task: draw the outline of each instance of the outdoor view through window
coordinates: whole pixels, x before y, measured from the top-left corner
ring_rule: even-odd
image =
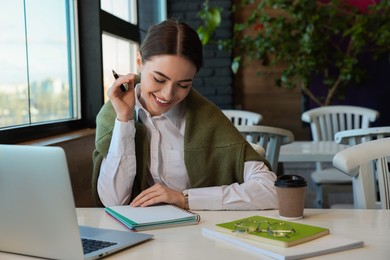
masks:
[[[136,59],[135,59],[138,49],[138,44],[134,41],[120,37],[111,33],[103,32],[102,35],[102,44],[103,66],[104,96],[104,102],[108,101],[107,90],[113,83],[115,79],[113,77],[112,70],[115,70],[119,74],[136,73]],[[132,24],[137,24],[137,7],[136,0],[101,0],[101,9],[119,18]]]
[[[78,106],[79,102],[76,55],[76,47],[74,17],[72,0],[0,0],[0,120],[0,129],[9,127],[22,126],[46,122],[76,119],[80,117]]]

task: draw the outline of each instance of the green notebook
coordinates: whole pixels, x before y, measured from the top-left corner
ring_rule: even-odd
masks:
[[[254,240],[265,243],[277,246],[284,247],[288,247],[304,243],[329,234],[329,229],[316,226],[308,225],[300,223],[293,222],[259,216],[253,216],[246,218],[224,223],[216,224],[216,231],[238,236],[244,238]],[[292,227],[296,231],[288,235],[288,237],[276,237],[272,236],[266,232],[238,232],[236,224],[247,223],[247,221],[255,221],[259,223],[266,221],[269,223],[277,223],[281,222],[286,223]]]

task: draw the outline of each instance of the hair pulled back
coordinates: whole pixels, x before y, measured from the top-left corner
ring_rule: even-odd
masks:
[[[187,59],[195,65],[197,72],[201,68],[203,61],[202,45],[197,32],[185,23],[172,20],[166,20],[149,28],[145,38],[140,47],[140,51],[143,62],[151,60],[154,56],[161,55],[176,55],[181,56]]]

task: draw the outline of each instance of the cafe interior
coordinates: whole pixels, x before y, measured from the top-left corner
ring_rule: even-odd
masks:
[[[38,146],[59,146],[65,151],[75,204],[85,218],[89,213],[85,209],[96,207],[91,186],[93,166],[92,155],[95,148],[96,117],[100,109],[108,100],[107,91],[114,81],[112,69],[121,75],[136,71],[135,57],[149,27],[169,18],[185,22],[198,32],[203,45],[203,66],[193,81],[193,88],[219,108],[255,150],[269,162],[277,176],[298,175],[307,180],[304,208],[310,218],[327,211],[346,216],[341,222],[331,221],[330,228],[337,228],[339,223],[347,224],[349,214],[369,214],[373,211],[382,212],[377,220],[389,218],[390,198],[389,158],[390,118],[388,98],[390,94],[389,76],[390,30],[390,7],[385,0],[302,1],[264,0],[143,0],[84,0],[30,1],[26,0],[7,3],[8,7],[0,12],[5,19],[0,19],[5,37],[0,43],[2,75],[0,79],[0,144]],[[390,225],[388,219],[382,225],[373,227],[381,238],[389,235]],[[378,259],[387,259],[374,245],[374,250]],[[343,226],[342,232],[358,236],[359,230],[349,231]],[[224,245],[210,250],[215,257]],[[229,247],[227,254],[240,255]],[[169,257],[169,249],[170,243],[162,255]],[[134,255],[147,256],[147,249]],[[363,259],[358,252],[351,255],[357,259]],[[350,257],[346,250],[339,258]],[[233,218],[242,217],[242,213],[235,212]],[[368,243],[378,243],[375,239],[368,238]],[[169,235],[161,232],[164,239],[168,239]],[[382,243],[381,250],[389,252]],[[320,225],[327,222],[321,217]],[[151,258],[157,258],[157,250]],[[257,258],[250,254],[247,259]],[[194,253],[192,259],[201,253]],[[209,218],[218,221],[216,216]]]

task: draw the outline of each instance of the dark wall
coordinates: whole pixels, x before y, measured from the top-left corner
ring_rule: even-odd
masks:
[[[361,55],[359,59],[360,65],[366,72],[364,79],[359,83],[352,83],[341,92],[343,94],[341,98],[335,97],[331,105],[348,105],[365,107],[377,110],[380,114],[378,119],[371,126],[375,127],[382,126],[390,126],[390,108],[389,99],[390,95],[389,78],[390,65],[387,54],[379,59],[374,59],[369,55]],[[316,95],[326,95],[325,91],[326,87],[322,84],[321,78],[318,77],[314,79],[311,89]],[[303,110],[307,110],[319,106],[311,101],[306,103],[306,105]]]
[[[216,44],[211,43],[204,46],[203,51],[204,63],[203,67],[199,72],[194,82],[194,88],[200,92],[205,97],[221,108],[232,108],[234,104],[233,95],[233,74],[230,68],[231,62],[231,54],[218,49]],[[188,23],[192,28],[196,29],[201,23],[201,21],[197,14],[202,7],[204,0],[167,0],[168,18],[179,20]],[[222,19],[221,25],[217,30],[215,35],[219,38],[227,38],[232,36],[232,16],[230,11],[231,5],[231,0],[222,0],[214,1],[214,0],[209,2],[210,7],[215,6],[219,6],[223,8]]]
[[[390,70],[389,55],[385,55],[381,59],[373,60],[370,56],[366,55],[360,61],[366,69],[367,73],[365,80],[361,83],[352,85],[347,89],[346,98],[346,102],[347,104],[363,106],[377,110],[380,115],[377,121],[372,124],[372,126],[390,126],[390,106],[389,102],[390,92],[389,74]]]

